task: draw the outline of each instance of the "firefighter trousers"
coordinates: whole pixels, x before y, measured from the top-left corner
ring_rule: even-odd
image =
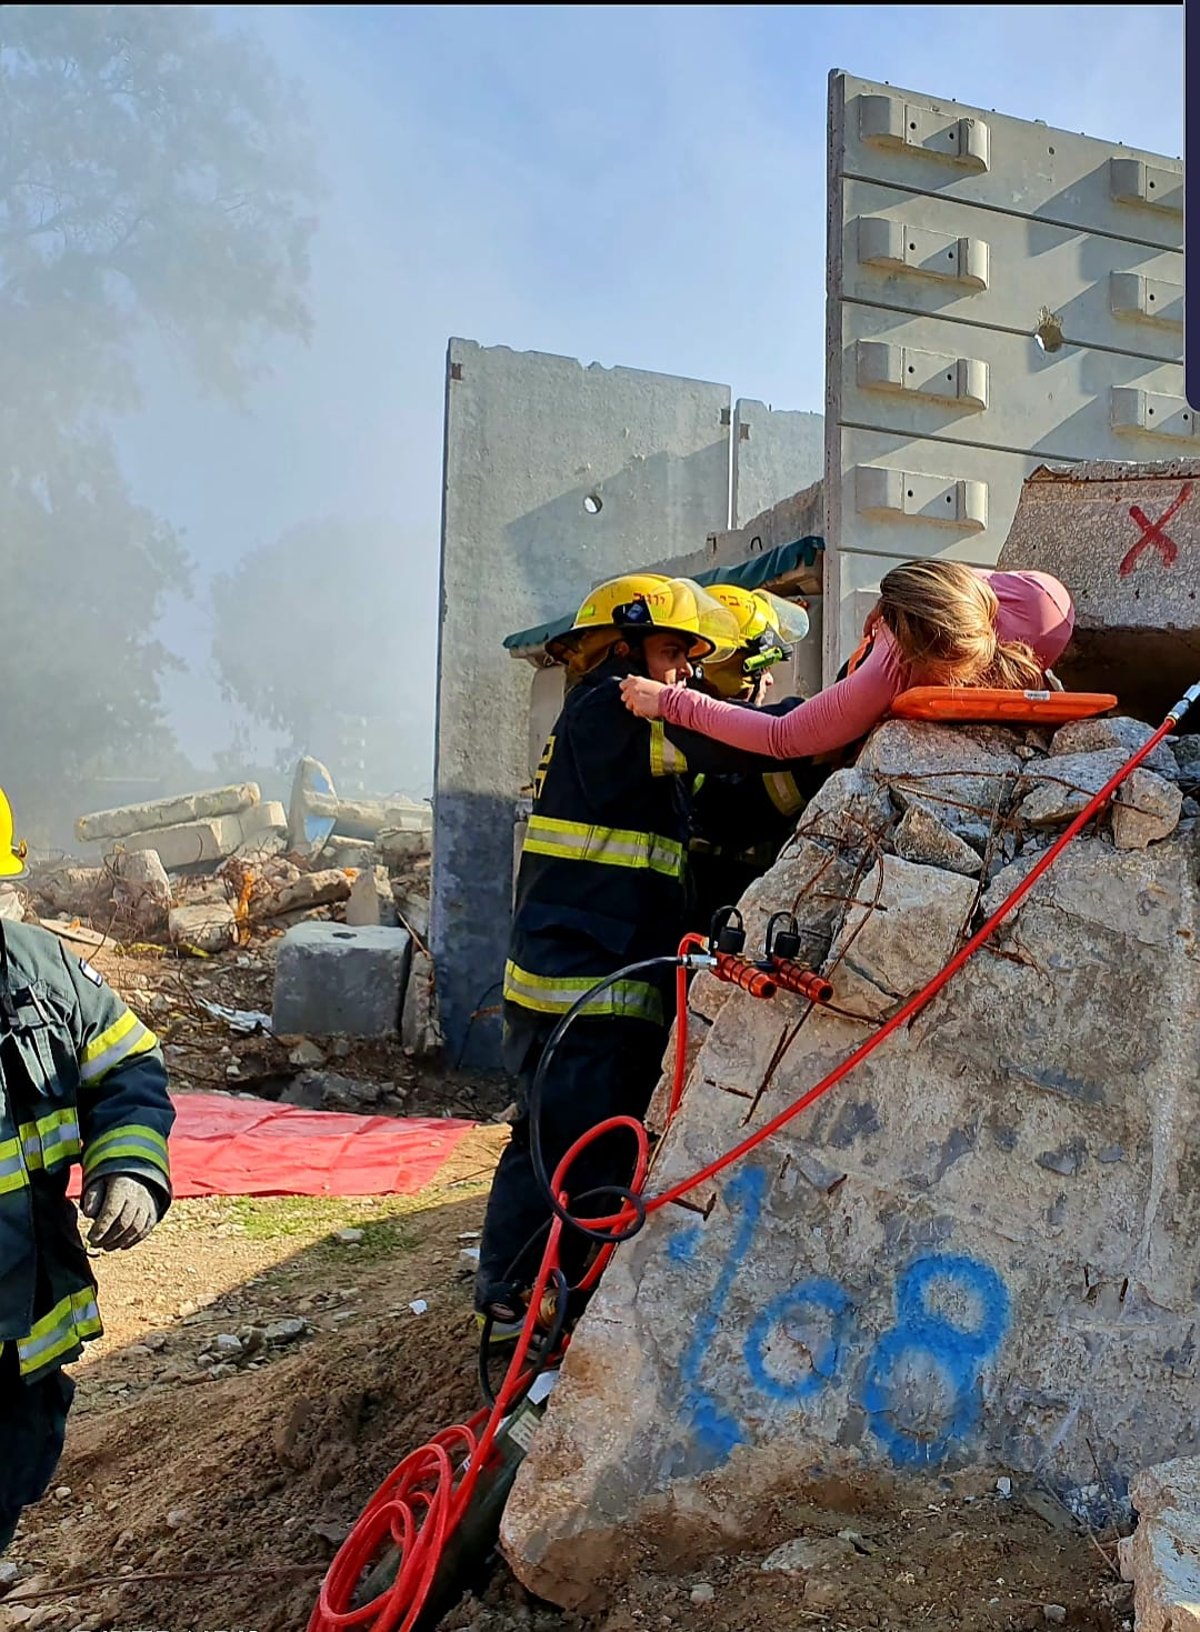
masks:
[[[604,1017],[574,1020],[556,1049],[542,1085],[540,1125],[542,1150],[548,1176],[576,1139],[608,1118],[621,1115],[642,1119],[660,1075],[668,1029],[645,1021]],[[531,1287],[545,1246],[547,1228],[553,1216],[535,1174],[530,1148],[529,1095],[542,1053],[558,1019],[505,1004],[505,1053],[510,1072],[516,1077],[518,1115],[494,1177],[485,1219],[476,1289],[476,1308],[483,1313],[494,1303],[512,1307],[517,1292]],[[569,1183],[572,1199],[601,1186],[631,1182],[636,1152],[632,1133],[617,1129],[590,1146],[572,1166]],[[595,1244],[579,1232],[566,1228],[561,1238],[562,1267],[570,1284],[577,1283]],[[615,1198],[602,1196],[570,1206],[580,1216],[603,1216],[616,1210]]]
[[[23,1508],[39,1500],[50,1484],[62,1453],[67,1419],[74,1393],[74,1383],[60,1369],[29,1385],[20,1380],[15,1344],[0,1344],[0,1493],[0,1554],[10,1544]]]

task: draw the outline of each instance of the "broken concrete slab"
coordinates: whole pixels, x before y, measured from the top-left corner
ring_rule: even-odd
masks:
[[[410,932],[426,943],[429,937],[430,905],[428,893],[420,893],[404,882],[397,882],[393,887],[393,900],[399,919]]]
[[[443,1040],[437,1018],[435,969],[431,956],[425,951],[414,948],[403,1001],[400,1028],[402,1045],[412,1058],[427,1059],[439,1053]]]
[[[848,908],[831,956],[838,970],[839,1005],[874,1018],[884,1018],[928,982],[956,951],[975,905],[977,888],[966,876],[884,855],[859,886],[855,904]]]
[[[101,902],[109,900],[111,895],[111,876],[106,868],[62,865],[50,868],[38,868],[29,881],[29,888],[55,912],[84,917],[90,916]]]
[[[1036,828],[1048,828],[1072,820],[1124,765],[1130,752],[1122,745],[1097,751],[1066,754],[1041,760],[1030,766],[1018,792],[1031,788],[1019,807],[1020,820]],[[1163,838],[1173,831],[1180,818],[1183,797],[1181,787],[1149,770],[1137,768],[1117,792],[1112,805],[1113,833],[1119,848],[1134,849]]]
[[[21,922],[24,918],[24,901],[20,892],[10,887],[0,887],[0,920],[16,922]]]
[[[39,926],[77,948],[95,951],[111,944],[109,937],[75,921],[39,918],[38,922]]]
[[[269,833],[287,833],[287,813],[282,803],[278,801],[260,801],[239,813],[239,819],[244,839],[248,840],[252,837]]]
[[[1196,676],[1200,649],[1200,506],[1195,491],[1200,461],[1190,458],[1147,461],[1086,461],[1067,467],[1039,467],[1025,481],[1012,525],[999,557],[1000,568],[1051,572],[1070,588],[1076,616],[1074,635],[1054,670],[1069,688],[1118,693],[1125,710],[1157,721]],[[1134,519],[1139,513],[1148,518],[1172,517],[1166,530],[1172,547],[1168,564],[1149,520],[1144,528]]]
[[[173,944],[182,947],[190,946],[207,953],[216,953],[233,945],[237,938],[237,923],[234,907],[230,902],[210,901],[193,905],[174,907],[168,915],[168,933]]]
[[[981,726],[940,727],[922,723],[897,720],[885,722],[871,735],[857,762],[857,768],[887,781],[892,795],[904,808],[919,804],[959,837],[979,848],[986,844],[1011,799],[1022,763],[1015,751],[1017,740],[1012,733]]]
[[[1119,850],[1142,849],[1169,836],[1177,827],[1182,811],[1183,797],[1182,790],[1177,783],[1165,780],[1154,772],[1139,767],[1129,777],[1114,797],[1112,811],[1112,827],[1114,843]]]
[[[392,800],[336,800],[335,831],[348,837],[374,840],[384,831],[423,834],[428,848],[432,831],[432,808],[428,805],[404,799]]]
[[[394,928],[399,922],[390,876],[385,867],[373,867],[358,873],[350,888],[345,917],[346,923],[353,926],[382,925]]]
[[[982,858],[973,848],[949,829],[926,808],[914,804],[909,807],[895,830],[894,843],[897,855],[910,862],[932,865],[967,876],[978,876],[982,867]]]
[[[302,911],[347,900],[351,893],[352,883],[347,874],[339,869],[325,869],[300,876],[271,894],[252,900],[252,913],[257,918],[272,918],[288,913]]]
[[[1018,795],[1024,795],[1018,813],[1021,821],[1033,827],[1048,827],[1063,823],[1074,817],[1087,803],[1121,768],[1129,755],[1121,746],[1102,750],[1067,754],[1031,762],[1018,788]]]
[[[1139,1473],[1133,1481],[1131,1496],[1140,1521],[1133,1535],[1122,1546],[1123,1574],[1135,1584],[1136,1632],[1200,1632],[1200,1457],[1178,1458]]]
[[[346,837],[334,833],[320,850],[320,859],[325,866],[360,871],[369,869],[376,865],[380,859],[377,847],[372,841]]]
[[[80,817],[76,823],[76,836],[83,842],[118,840],[157,829],[166,829],[201,820],[233,815],[258,803],[261,797],[260,789],[255,783],[241,783],[215,789],[93,813]]]
[[[1195,1407],[1196,1285],[1200,1280],[1200,1200],[1191,1155],[1200,1140],[1194,1017],[1200,1008],[1200,894],[1192,834],[1179,831],[1146,850],[1119,852],[1105,834],[1082,836],[1035,886],[1016,914],[916,1020],[891,1037],[833,1091],[715,1181],[705,1214],[667,1206],[616,1254],[575,1333],[557,1387],[503,1515],[502,1548],[521,1581],[538,1595],[577,1609],[610,1591],[667,1517],[679,1547],[720,1533],[723,1550],[749,1543],[780,1502],[816,1499],[831,1483],[881,1507],[915,1500],[965,1469],[1014,1479],[1033,1474],[1079,1517],[1093,1519],[1145,1464],[1200,1445]],[[862,1024],[816,1009],[796,1028],[796,1008],[729,989],[691,1067],[681,1113],[657,1151],[652,1188],[661,1192],[727,1151],[839,1066],[869,1033]],[[924,939],[954,946],[972,880],[887,856],[883,868],[906,869],[904,918],[925,918]],[[879,941],[849,948],[891,994],[920,979],[906,964],[927,954],[914,933],[902,959],[882,931],[893,913],[875,913]],[[781,861],[759,885],[755,911],[792,910],[796,890]],[[1033,854],[1004,868],[970,919],[976,927],[1035,863]],[[834,953],[827,963],[840,1007],[848,978]]]
[[[164,868],[172,872],[195,866],[214,863],[226,859],[243,843],[243,829],[237,815],[223,815],[158,829],[128,834],[120,841],[127,851],[152,849],[157,852]]]
[[[157,851],[148,849],[119,852],[111,863],[115,879],[113,894],[114,905],[129,916],[143,935],[162,924],[173,903],[171,884]]]
[[[1121,750],[1125,760],[1153,736],[1153,729],[1142,721],[1117,715],[1070,722],[1055,731],[1049,751],[1053,757]],[[1179,767],[1170,747],[1165,742],[1158,745],[1143,763],[1144,767],[1172,780],[1179,777]]]
[[[380,833],[375,842],[375,846],[383,863],[391,867],[398,867],[430,853],[431,837],[429,832],[421,830],[391,830]]]
[[[409,967],[412,940],[402,928],[369,927],[355,928],[340,924],[305,922],[290,928],[280,944],[276,962],[272,1024],[277,1035],[386,1037],[397,1033]]]

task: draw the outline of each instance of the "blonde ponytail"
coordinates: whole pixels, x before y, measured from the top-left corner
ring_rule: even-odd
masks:
[[[901,654],[913,671],[913,683],[1010,689],[1042,689],[1045,675],[1031,647],[1022,642],[999,640],[997,633],[998,600],[986,580],[962,564],[942,561],[914,561],[892,569],[881,581],[880,618],[895,638]]]

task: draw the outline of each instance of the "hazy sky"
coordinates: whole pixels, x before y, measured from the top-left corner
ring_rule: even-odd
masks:
[[[420,655],[433,719],[444,350],[449,335],[723,382],[781,408],[822,409],[826,80],[830,68],[1171,155],[1183,149],[1183,6],[296,7],[214,8],[225,24],[257,30],[286,74],[301,83],[311,106],[328,190],[314,247],[313,344],[278,347],[245,412],[197,400],[167,367],[151,380],[145,411],[120,433],[134,491],[183,528],[199,569],[196,600],[171,610],[163,636],[191,662],[189,675],[170,682],[171,714],[185,749],[200,760],[229,741],[229,723],[210,673],[204,578],[295,523],[327,516],[385,518],[395,525],[395,554],[377,569],[404,583],[412,622],[396,634]],[[331,640],[354,638],[337,620],[337,562],[324,585]]]

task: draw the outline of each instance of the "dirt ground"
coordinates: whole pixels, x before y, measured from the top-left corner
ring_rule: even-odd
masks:
[[[244,1199],[179,1201],[142,1248],[95,1260],[107,1333],[74,1369],[79,1388],[63,1460],[48,1498],[27,1513],[5,1561],[18,1565],[16,1581],[0,1587],[0,1627],[61,1632],[221,1632],[304,1632],[322,1572],[368,1498],[397,1461],[435,1432],[479,1407],[470,1288],[487,1187],[507,1130],[493,1122],[503,1093],[494,1085],[418,1072],[400,1058],[367,1050],[330,1064],[339,1071],[376,1071],[381,1085],[405,1084],[404,1110],[480,1118],[433,1184],[413,1197],[370,1200]],[[999,1632],[1059,1625],[1113,1632],[1132,1625],[1130,1593],[1100,1551],[1115,1555],[1113,1538],[1090,1538],[1047,1502],[999,1495],[989,1482],[977,1494],[882,1518],[811,1510],[775,1513],[752,1553],[706,1560],[702,1571],[640,1574],[596,1617],[569,1615],[531,1599],[501,1567],[480,1599],[469,1597],[443,1621],[446,1632],[632,1632],[686,1625],[698,1632],[741,1632],[749,1627]],[[234,1086],[287,1067],[286,1048],[266,1037],[237,1039],[197,1006],[198,995],[239,1008],[268,1008],[269,967],[239,966],[234,955],[202,965],[102,955],[96,960],[176,1050],[176,1088]],[[806,1576],[762,1569],[768,1550],[799,1535],[830,1540],[829,1561]]]

